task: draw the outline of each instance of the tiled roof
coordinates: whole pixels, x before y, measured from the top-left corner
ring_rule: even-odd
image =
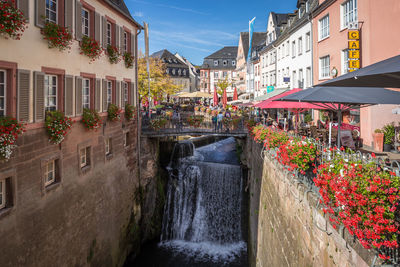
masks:
[[[188,68],[188,66],[172,53],[165,49],[164,49],[154,53],[149,57],[158,58],[162,60],[166,63],[168,67],[179,67]]]
[[[135,21],[125,3],[124,0],[105,0],[105,2],[106,2],[112,6],[114,8],[119,11],[140,28],[143,28],[142,25]]]
[[[265,42],[267,35],[267,33],[265,32],[255,32],[253,33],[252,46],[253,48],[258,46],[263,41]],[[249,47],[249,33],[247,32],[241,32],[240,34],[242,38],[242,44],[245,58],[246,58],[247,61],[247,58]]]
[[[238,47],[236,46],[227,46],[210,55],[205,58],[208,59],[229,59],[231,58],[236,59],[237,55]]]

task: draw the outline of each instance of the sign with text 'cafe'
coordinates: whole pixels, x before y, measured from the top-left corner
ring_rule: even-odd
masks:
[[[360,68],[360,33],[358,29],[354,30],[349,30],[348,33],[348,62],[349,72],[351,72]]]

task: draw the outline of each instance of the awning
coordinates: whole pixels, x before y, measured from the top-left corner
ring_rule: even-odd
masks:
[[[264,95],[260,96],[254,98],[255,101],[263,101],[280,94],[285,92],[289,90],[288,88],[284,88],[280,89],[275,89],[275,90]]]

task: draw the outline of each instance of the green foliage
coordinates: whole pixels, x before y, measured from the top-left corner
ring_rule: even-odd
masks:
[[[45,28],[41,29],[41,35],[42,33],[44,39],[47,40],[49,49],[50,48],[56,48],[60,50],[58,51],[63,51],[67,49],[70,49],[73,41],[72,36],[69,30],[65,27],[64,27],[52,22],[46,22],[44,27]]]
[[[100,127],[101,125],[101,120],[99,115],[97,111],[90,109],[84,108],[83,111],[83,115],[82,122],[88,130],[96,129]]]
[[[59,144],[63,141],[65,136],[72,125],[72,120],[64,115],[62,112],[55,110],[57,111],[50,111],[46,113],[45,125],[50,141],[54,143],[55,144]]]
[[[307,123],[311,121],[312,121],[312,115],[308,113],[308,114],[305,115],[304,119],[305,123]]]
[[[395,131],[394,123],[393,122],[389,124],[388,124],[383,127],[384,137],[384,144],[391,145],[394,143]]]
[[[157,131],[158,130],[162,128],[164,128],[168,121],[167,118],[160,117],[160,118],[151,119],[150,124],[153,129]]]
[[[118,107],[118,106],[114,104],[110,104],[107,110],[108,115],[108,119],[112,121],[119,121],[120,119],[120,115],[121,111]]]
[[[133,63],[134,57],[131,53],[127,52],[126,51],[123,55],[123,57],[126,69],[127,68],[131,68],[133,67]]]
[[[84,36],[83,35],[80,45],[81,52],[79,53],[87,56],[92,60],[90,61],[94,61],[97,59],[102,55],[103,51],[102,47],[101,47],[99,42],[90,37]]]
[[[133,105],[127,104],[125,106],[125,118],[129,121],[134,119],[136,115],[136,109]]]
[[[121,55],[119,51],[115,46],[109,45],[107,47],[107,53],[109,60],[111,64],[117,64],[121,59]]]
[[[3,35],[6,39],[10,38],[12,39],[19,40],[26,28],[26,24],[27,22],[22,12],[17,8],[16,8],[10,3],[6,1],[0,1],[0,35]]]

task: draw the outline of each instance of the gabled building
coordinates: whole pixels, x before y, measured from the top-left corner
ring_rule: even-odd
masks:
[[[189,69],[190,87],[190,92],[193,92],[198,91],[200,81],[199,74],[198,70],[196,68],[189,60],[182,56],[177,53],[176,52],[175,56],[187,65]]]
[[[191,92],[190,89],[191,83],[189,75],[189,68],[186,64],[168,50],[164,49],[159,51],[152,54],[151,57],[157,58],[162,60],[166,65],[166,72],[170,77],[175,85],[180,86],[182,92]]]
[[[236,61],[238,48],[235,46],[227,46],[210,55],[205,58],[201,67],[200,68],[200,90],[209,93],[213,93],[217,86],[218,81],[227,78],[233,85],[227,88],[227,95],[233,95],[234,87],[236,83]]]

